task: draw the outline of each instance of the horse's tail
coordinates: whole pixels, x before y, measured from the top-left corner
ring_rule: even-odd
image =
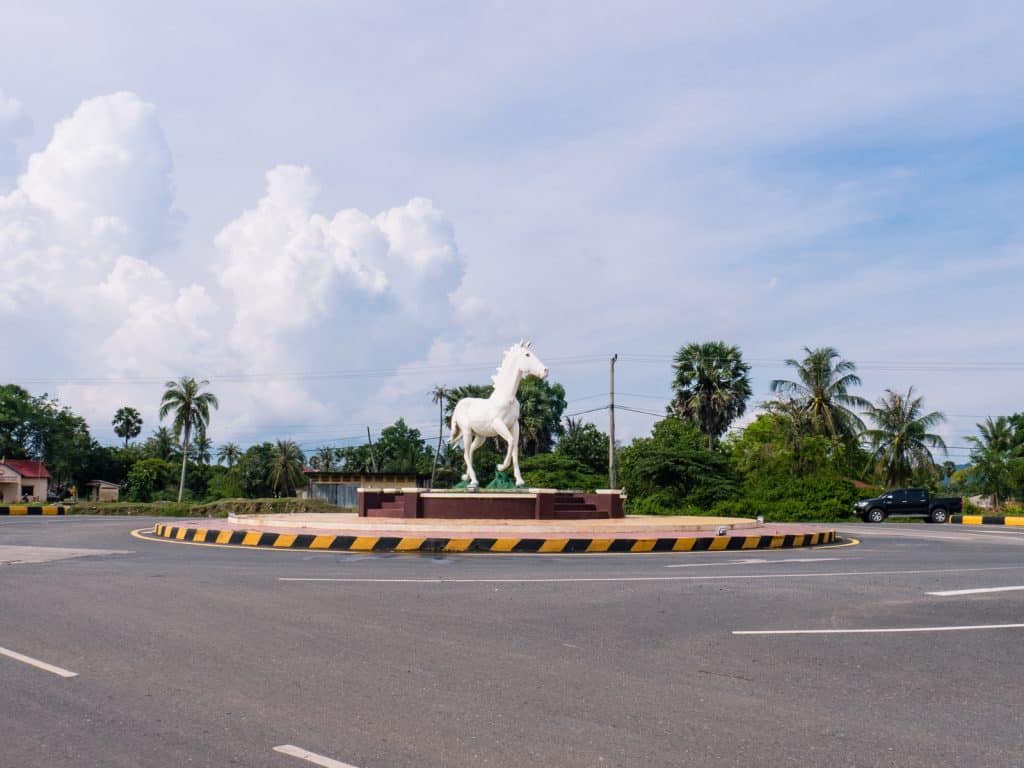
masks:
[[[454,446],[461,437],[461,427],[452,414],[451,426],[449,442],[449,446]]]

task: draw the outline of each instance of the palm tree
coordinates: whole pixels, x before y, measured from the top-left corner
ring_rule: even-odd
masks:
[[[232,442],[228,442],[221,446],[217,453],[217,460],[219,464],[225,464],[229,470],[237,463],[242,454],[240,447],[236,444]]]
[[[112,421],[115,433],[120,437],[124,438],[125,442],[125,448],[128,447],[130,438],[136,437],[140,434],[143,424],[143,420],[138,410],[132,407],[125,406],[118,409]]]
[[[167,381],[158,416],[161,420],[169,414],[173,414],[172,427],[175,437],[181,439],[182,451],[182,466],[178,497],[179,504],[182,499],[186,475],[189,441],[194,430],[204,436],[210,417],[210,408],[216,409],[220,406],[215,394],[200,391],[202,387],[206,386],[210,383],[205,380],[197,382],[193,377],[183,377],[178,381]]]
[[[329,472],[333,471],[335,462],[337,458],[337,453],[335,448],[328,446],[320,446],[310,460],[311,466],[321,472]]]
[[[171,459],[175,453],[175,440],[173,435],[167,427],[161,425],[144,444],[144,450],[146,454],[154,458],[158,458],[166,461]]]
[[[832,347],[823,347],[812,349],[805,347],[804,351],[806,355],[802,361],[787,359],[784,364],[795,369],[797,381],[778,379],[771,382],[771,392],[785,395],[792,399],[798,411],[802,411],[811,434],[852,439],[865,429],[865,425],[853,409],[866,410],[871,404],[863,398],[848,393],[850,388],[862,384],[856,373],[856,366],[853,362],[841,359],[838,352]]]
[[[448,395],[448,391],[446,387],[436,384],[430,393],[432,402],[438,404],[439,408],[439,431],[432,468],[431,479],[431,487],[434,488],[440,454],[444,428],[444,412],[446,399]]]
[[[204,432],[200,432],[195,441],[192,450],[192,454],[196,462],[201,465],[208,465],[211,460],[211,451],[213,443]]]
[[[979,437],[971,436],[965,438],[972,444],[971,457],[972,465],[970,470],[971,476],[980,486],[981,490],[992,497],[994,508],[999,509],[1002,501],[1009,497],[1024,477],[1024,460],[1021,456],[1021,446],[1015,445],[1015,438],[1013,426],[1007,417],[1001,416],[994,420],[989,416],[984,423],[977,424]]]
[[[911,386],[906,395],[887,389],[876,405],[867,407],[867,415],[876,426],[863,432],[863,436],[870,441],[873,460],[885,479],[886,486],[890,488],[906,485],[915,470],[934,469],[935,463],[930,449],[941,449],[944,455],[947,449],[942,437],[927,431],[946,420],[942,412],[923,413],[923,397],[916,396]]]
[[[279,496],[291,496],[300,485],[304,483],[303,467],[305,459],[304,455],[296,442],[292,441],[286,441],[278,440],[272,451],[269,472],[270,485]]]
[[[680,348],[674,359],[673,367],[675,374],[673,382],[674,396],[669,408],[671,414],[695,424],[708,438],[709,449],[725,433],[731,422],[745,413],[746,403],[752,394],[749,374],[750,366],[744,362],[739,347],[718,342],[692,343]]]

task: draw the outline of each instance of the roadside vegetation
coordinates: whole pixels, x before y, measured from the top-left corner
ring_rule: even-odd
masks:
[[[847,514],[857,499],[875,496],[887,487],[920,486],[937,493],[988,496],[997,509],[1018,506],[1024,495],[1024,413],[987,418],[972,438],[969,462],[960,466],[949,460],[938,430],[946,417],[927,408],[924,395],[912,387],[906,392],[887,389],[873,399],[864,398],[856,365],[831,347],[805,348],[800,357],[785,361],[791,375],[771,382],[771,399],[753,404],[749,369],[738,346],[712,341],[683,345],[674,358],[663,417],[655,422],[649,434],[616,447],[619,485],[628,491],[630,512],[652,514],[764,515],[767,520],[830,520]],[[84,420],[46,394],[36,396],[14,384],[0,385],[0,456],[39,459],[48,467],[63,498],[96,478],[120,484],[121,503],[77,503],[75,512],[217,516],[235,512],[335,510],[327,504],[295,498],[306,485],[305,468],[322,471],[412,473],[432,478],[434,487],[450,487],[459,481],[463,468],[461,451],[441,439],[456,403],[464,396],[488,397],[490,385],[436,386],[426,395],[437,408],[439,434],[426,436],[399,418],[371,443],[343,447],[321,446],[307,453],[287,438],[243,447],[230,441],[215,446],[208,433],[218,401],[205,382],[186,377],[167,382],[160,404],[161,421],[139,442],[145,424],[131,404],[118,409],[111,423],[123,444],[103,446],[93,439]],[[521,384],[521,466],[527,485],[591,491],[608,485],[608,437],[594,424],[566,414],[565,389],[556,382],[527,378]],[[491,481],[505,448],[491,439],[475,452],[475,463],[482,485]]]

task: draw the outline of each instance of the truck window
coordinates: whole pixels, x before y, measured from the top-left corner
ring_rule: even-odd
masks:
[[[903,503],[906,499],[906,491],[901,490],[899,491],[893,491],[887,494],[887,498],[890,498],[893,503]]]
[[[926,492],[922,489],[913,489],[907,491],[907,502],[914,504],[924,504],[926,500]]]

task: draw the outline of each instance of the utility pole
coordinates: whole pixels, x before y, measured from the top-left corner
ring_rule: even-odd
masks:
[[[614,490],[617,486],[616,469],[615,442],[615,423],[614,400],[614,382],[615,364],[617,360],[617,353],[610,358],[610,391],[609,414],[609,487]]]
[[[374,452],[373,444],[369,426],[367,426],[367,432],[370,454],[371,462],[374,474],[378,472],[378,468],[376,458]]]

